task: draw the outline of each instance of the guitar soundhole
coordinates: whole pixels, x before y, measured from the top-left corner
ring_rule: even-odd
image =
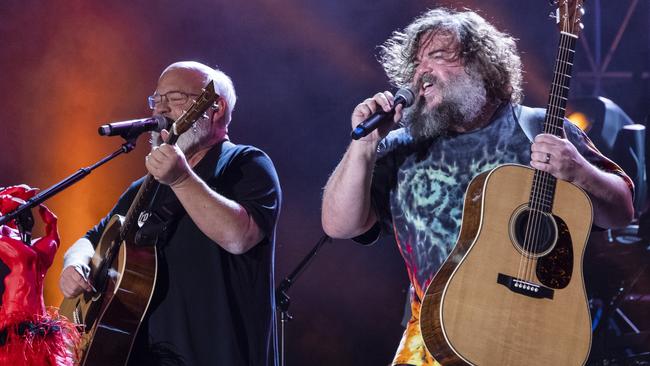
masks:
[[[532,210],[525,206],[523,206],[515,212],[511,221],[511,235],[513,242],[520,252],[528,256],[535,257],[539,257],[545,255],[551,251],[557,241],[558,232],[556,223],[551,215],[538,211]]]

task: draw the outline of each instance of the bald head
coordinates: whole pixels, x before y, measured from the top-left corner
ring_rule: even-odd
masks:
[[[160,79],[172,74],[176,77],[180,77],[187,81],[196,90],[200,90],[213,80],[216,93],[225,101],[225,111],[224,116],[226,125],[230,123],[236,102],[236,93],[231,79],[224,73],[218,69],[214,69],[204,64],[194,61],[180,61],[172,64],[163,70]]]
[[[160,76],[154,95],[160,96],[159,101],[154,107],[153,114],[166,116],[176,120],[191,106],[192,101],[210,81],[214,82],[215,90],[219,97],[215,100],[216,108],[208,108],[205,115],[208,118],[200,118],[194,122],[192,128],[180,135],[177,144],[188,157],[223,140],[228,138],[228,125],[231,120],[231,116],[236,100],[234,89],[230,78],[220,71],[211,68],[201,63],[189,61],[175,63],[167,67]],[[163,144],[159,132],[152,131],[152,147]]]

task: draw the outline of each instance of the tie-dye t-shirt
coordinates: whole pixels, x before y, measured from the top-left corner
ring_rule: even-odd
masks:
[[[380,232],[394,235],[406,265],[414,292],[413,301],[413,313],[417,316],[420,300],[433,277],[455,245],[461,224],[464,194],[472,178],[481,173],[505,163],[516,163],[529,166],[531,142],[520,125],[525,125],[532,137],[542,128],[544,111],[504,103],[496,112],[491,123],[479,130],[461,134],[452,134],[434,139],[415,141],[404,128],[391,132],[380,144],[372,182],[372,204],[379,220],[378,225],[356,240],[363,242],[373,241]],[[566,136],[586,159],[599,168],[624,176],[632,188],[632,183],[617,166],[598,152],[586,135],[573,124],[566,122],[564,127]],[[404,337],[414,339],[403,339],[394,362],[418,365],[434,364],[424,350],[418,329],[410,329],[418,323],[412,320],[413,325],[408,326]],[[419,350],[407,350],[414,346]],[[526,113],[522,114],[522,108],[526,108]]]

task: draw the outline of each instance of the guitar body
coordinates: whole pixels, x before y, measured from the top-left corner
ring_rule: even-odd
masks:
[[[90,278],[99,292],[95,294],[84,293],[72,299],[65,299],[61,304],[60,313],[78,323],[83,325],[81,346],[79,350],[81,355],[80,364],[84,366],[122,365],[126,364],[138,330],[152,297],[156,277],[157,265],[156,250],[154,246],[136,246],[126,241],[119,243],[119,235],[124,217],[115,214],[107,225],[90,264],[91,269]]]
[[[526,215],[534,173],[533,169],[517,165],[502,165],[473,179],[466,192],[461,230],[457,244],[428,287],[422,304],[420,325],[427,350],[443,365],[566,365],[585,365],[591,344],[591,322],[582,271],[582,260],[592,221],[592,207],[588,196],[579,188],[567,182],[558,180],[551,215],[546,216],[547,227],[551,228],[547,246],[522,257],[522,231],[528,230],[519,218]],[[517,287],[518,278],[520,284],[533,284],[528,289]]]

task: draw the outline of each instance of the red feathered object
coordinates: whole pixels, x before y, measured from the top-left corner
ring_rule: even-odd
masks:
[[[57,227],[57,217],[42,204],[39,208],[39,214],[45,224],[46,235],[32,241],[30,246],[21,241],[19,233],[14,222],[0,226],[0,260],[9,267],[10,272],[4,279],[5,288],[0,307],[0,365],[53,366],[74,365],[75,359],[73,351],[79,339],[79,334],[74,324],[59,316],[55,309],[46,309],[43,298],[43,283],[46,272],[51,265],[60,242]],[[36,190],[24,185],[5,188],[0,193],[0,214],[7,214],[35,195]]]

